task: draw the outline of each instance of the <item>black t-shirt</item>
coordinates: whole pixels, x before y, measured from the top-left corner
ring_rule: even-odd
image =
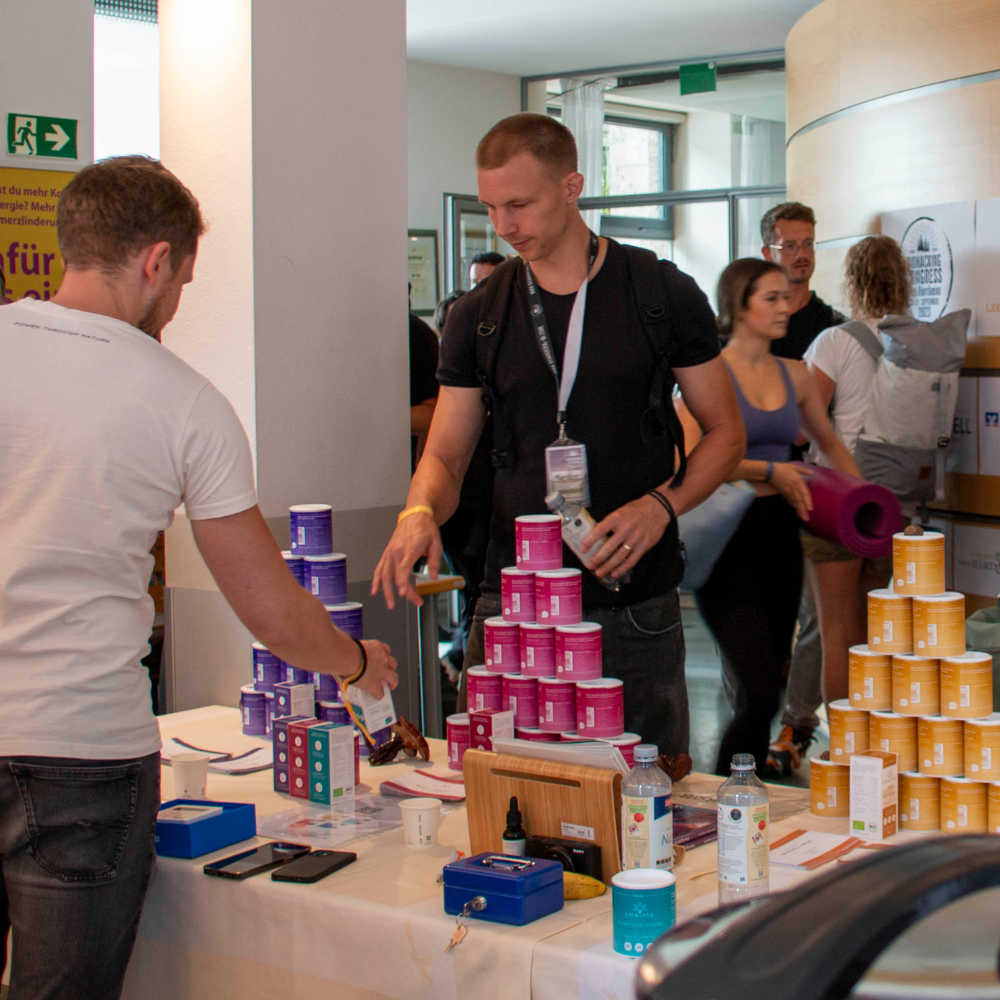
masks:
[[[590,511],[598,520],[667,480],[673,467],[672,447],[664,437],[642,442],[639,421],[647,408],[656,359],[635,307],[624,249],[610,240],[605,262],[588,287],[581,355],[577,377],[567,408],[567,436],[586,445],[591,489]],[[554,377],[544,360],[529,321],[524,268],[519,269],[497,355],[496,385],[512,429],[512,458],[507,467],[497,470],[494,488],[494,510],[483,592],[499,592],[500,569],[515,564],[515,516],[545,512],[544,450],[557,436],[557,389]],[[716,323],[708,301],[693,279],[664,263],[663,268],[673,335],[678,344],[673,363],[678,368],[706,363],[719,353]],[[601,586],[588,571],[584,573],[584,605],[611,606],[637,602],[674,588],[683,574],[676,528],[672,523],[661,541],[643,557],[632,572],[632,581],[616,594]],[[442,342],[438,379],[443,386],[478,388],[475,343],[480,308],[489,285],[485,282],[453,305]],[[555,354],[561,360],[575,294],[555,295],[539,289]],[[570,550],[564,547],[564,564],[580,566]]]
[[[786,336],[772,343],[771,350],[773,355],[788,359],[801,360],[812,342],[823,330],[844,323],[845,317],[822,300],[813,292],[807,304],[790,316]]]
[[[439,345],[437,336],[429,325],[411,312],[409,318],[410,393],[410,406],[412,407],[437,396],[438,386],[435,375],[438,363]]]

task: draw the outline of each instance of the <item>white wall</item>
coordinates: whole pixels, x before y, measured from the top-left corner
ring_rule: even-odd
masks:
[[[439,255],[443,252],[443,196],[444,192],[475,195],[477,190],[474,156],[476,146],[484,134],[499,120],[520,111],[520,78],[515,76],[483,72],[409,60],[407,66],[408,165],[408,228],[438,230]],[[439,271],[443,288],[443,271]]]

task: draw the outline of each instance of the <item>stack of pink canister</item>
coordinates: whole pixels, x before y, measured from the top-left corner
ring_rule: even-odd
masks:
[[[631,767],[634,747],[641,741],[638,735],[624,732],[623,682],[603,676],[601,624],[583,621],[581,570],[562,567],[561,519],[556,515],[530,515],[515,519],[517,565],[501,570],[501,616],[487,619],[484,628],[484,665],[469,667],[467,697],[469,712],[490,709],[513,712],[516,738],[546,742],[599,740],[617,745]],[[464,752],[469,746],[469,718],[464,714],[448,717],[449,768],[461,771]]]

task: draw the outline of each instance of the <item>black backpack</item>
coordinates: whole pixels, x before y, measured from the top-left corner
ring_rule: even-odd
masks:
[[[658,259],[652,251],[623,244],[633,296],[642,326],[657,361],[650,389],[648,406],[640,421],[641,438],[647,443],[656,437],[667,437],[679,455],[671,485],[677,487],[683,482],[686,470],[683,429],[673,405],[672,397],[675,383],[671,361],[677,345],[671,336],[671,319],[668,311],[665,283],[661,268],[676,265]],[[495,375],[500,344],[518,270],[522,263],[520,258],[513,258],[498,266],[487,279],[486,292],[479,309],[475,349],[477,373],[494,420],[494,447],[491,458],[496,468],[509,467],[513,461],[513,428],[505,412],[506,408],[496,389]]]

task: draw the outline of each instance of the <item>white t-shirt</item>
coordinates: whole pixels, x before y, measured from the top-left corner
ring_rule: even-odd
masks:
[[[244,430],[228,401],[204,378],[151,337],[123,321],[28,299],[0,308],[0,757],[19,755],[112,759],[142,757],[161,748],[158,727],[151,710],[149,674],[139,661],[146,654],[155,610],[147,590],[153,563],[150,549],[182,501],[192,519],[218,518],[251,508],[256,502],[251,456]]]
[[[819,369],[836,384],[831,407],[831,422],[838,437],[852,455],[863,424],[878,363],[849,332],[838,326],[823,330],[809,347],[804,356],[806,363]],[[811,445],[809,455],[810,461],[821,466],[833,467],[816,446]],[[874,333],[878,327],[874,321],[868,324]]]

